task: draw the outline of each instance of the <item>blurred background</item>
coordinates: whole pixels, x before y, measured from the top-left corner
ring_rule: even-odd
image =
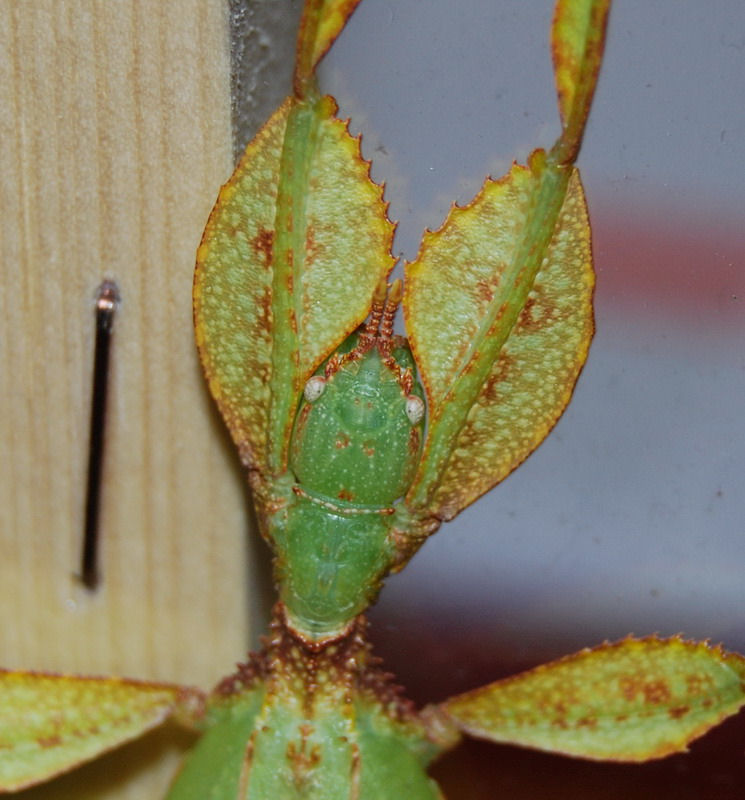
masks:
[[[570,407],[545,443],[511,477],[434,536],[401,575],[390,578],[371,617],[378,651],[419,701],[434,700],[606,639],[654,633],[708,638],[744,652],[745,495],[741,488],[745,465],[745,216],[745,6],[737,0],[701,4],[664,0],[617,0],[612,10],[605,62],[579,161],[593,224],[596,271],[596,337]],[[487,174],[502,176],[513,158],[523,162],[534,146],[550,146],[559,132],[548,42],[551,2],[377,0],[362,4],[322,66],[321,86],[336,97],[354,132],[363,131],[363,153],[373,161],[373,178],[385,182],[391,218],[400,221],[394,251],[413,260],[423,228],[439,228],[452,201],[469,202]],[[679,797],[738,797],[732,762],[742,765],[742,736],[722,770],[710,760],[723,741],[706,744],[707,777],[693,781],[695,759],[669,760],[653,767],[597,767],[530,755],[474,745],[469,752],[498,764],[525,764],[526,797],[563,797],[556,788],[544,796],[531,776],[566,769],[568,781],[595,797],[627,797],[637,783],[650,798],[655,776]],[[496,797],[493,775],[475,797]],[[515,798],[519,781],[499,786]]]

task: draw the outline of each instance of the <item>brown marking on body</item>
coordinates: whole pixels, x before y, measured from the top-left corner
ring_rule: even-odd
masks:
[[[45,748],[59,747],[62,743],[62,737],[58,735],[54,735],[46,737],[40,737],[37,741],[40,747]]]
[[[264,291],[258,300],[257,316],[257,320],[262,330],[269,332],[272,330],[272,305],[271,286],[266,286]]]
[[[312,773],[321,763],[321,755],[319,743],[314,743],[309,748],[309,739],[313,732],[312,726],[305,724],[299,726],[300,739],[299,743],[291,741],[287,744],[286,757],[291,767],[296,788],[301,789],[307,786]]]
[[[482,402],[491,406],[495,404],[498,399],[499,395],[498,385],[501,381],[500,370],[498,361],[497,369],[488,375],[482,389]]]
[[[669,701],[671,697],[671,693],[670,688],[667,682],[663,680],[651,681],[646,681],[642,678],[628,677],[620,680],[620,687],[624,697],[628,702],[633,702],[639,693],[643,695],[644,703],[650,705],[658,705]]]
[[[264,682],[269,671],[269,663],[264,650],[260,653],[250,653],[248,661],[237,664],[237,669],[235,673],[224,678],[213,690],[213,694],[222,697],[230,697],[255,687]]]
[[[323,254],[323,245],[316,240],[315,233],[315,229],[312,225],[308,225],[306,231],[305,244],[306,262],[312,262],[318,260]]]
[[[356,496],[352,492],[347,489],[342,489],[337,495],[339,499],[349,502],[354,502]]]
[[[463,375],[469,374],[474,371],[476,364],[480,357],[480,351],[475,349],[471,355],[470,359],[463,369],[462,372]]]
[[[416,715],[414,704],[404,697],[401,688],[391,680],[392,676],[380,668],[380,659],[372,655],[366,636],[367,622],[363,616],[356,617],[337,638],[320,642],[306,639],[302,634],[286,626],[284,607],[279,602],[275,607],[268,637],[262,637],[264,648],[261,654],[251,656],[251,662],[256,661],[260,669],[267,669],[263,679],[270,692],[281,691],[280,687],[289,681],[302,689],[305,710],[312,716],[317,695],[329,692],[342,702],[351,703],[356,695],[375,697],[389,717],[402,721],[415,719]]]
[[[239,789],[237,794],[238,798],[247,796],[249,779],[252,767],[256,740],[258,731],[254,730],[251,735],[247,744],[241,768],[239,780]]]
[[[482,389],[481,398],[481,402],[485,404],[493,405],[501,399],[501,394],[499,386],[508,376],[515,363],[515,359],[503,351],[499,357],[495,366],[487,377]]]
[[[643,688],[645,703],[656,705],[668,702],[671,698],[671,693],[670,688],[667,682],[663,680],[659,680],[645,684]]]
[[[638,689],[638,681],[632,678],[621,678],[619,682],[619,687],[624,699],[630,702],[635,699]]]
[[[540,330],[556,320],[557,312],[556,306],[548,302],[545,296],[541,294],[540,296],[529,296],[519,314],[516,322],[516,326],[529,332],[535,332]]]
[[[293,202],[292,197],[284,194],[283,199],[287,199],[287,213],[283,215],[282,221],[284,230],[290,233],[294,230]]]
[[[306,259],[311,260],[315,254],[316,243],[315,236],[315,228],[309,224],[306,226],[305,245]]]
[[[507,312],[508,308],[508,302],[503,302],[500,306],[496,315],[494,322],[491,327],[491,331],[496,327]]]
[[[703,676],[698,674],[691,674],[686,677],[687,694],[694,696],[708,693],[711,686],[711,681]]]
[[[684,705],[673,708],[668,711],[669,715],[672,719],[676,720],[681,718],[690,712],[690,706]]]
[[[479,299],[488,305],[492,300],[494,296],[494,286],[493,288],[488,280],[478,280],[475,285],[477,295]]]
[[[337,372],[341,367],[343,363],[343,357],[339,353],[335,352],[329,359],[324,370],[324,376],[327,380]]]
[[[340,432],[337,437],[334,443],[334,447],[337,449],[344,449],[350,445],[350,440],[346,433]]]
[[[361,760],[361,756],[358,744],[355,742],[351,744],[352,755],[351,760],[350,788],[352,792],[351,797],[355,798],[359,796],[360,790]],[[343,737],[345,743],[349,743],[346,737]]]
[[[408,444],[408,450],[411,455],[416,456],[419,452],[421,441],[420,430],[418,426],[412,426],[409,433]]]
[[[289,326],[293,334],[297,335],[298,331],[297,318],[294,309],[290,308],[288,314]],[[291,277],[288,281],[288,285],[290,286],[290,292],[292,291],[291,287],[292,281]]]
[[[259,257],[265,267],[270,267],[272,262],[274,233],[271,229],[261,228],[256,235],[251,239],[249,243],[253,250]]]
[[[312,412],[313,406],[309,403],[305,403],[302,408],[299,414],[296,424],[296,430],[298,433],[305,427],[308,418]],[[297,439],[297,433],[296,436]]]

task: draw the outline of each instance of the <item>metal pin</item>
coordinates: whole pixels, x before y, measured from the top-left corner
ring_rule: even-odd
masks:
[[[91,407],[87,482],[83,544],[81,562],[80,579],[86,588],[93,590],[99,583],[98,560],[98,528],[104,445],[106,405],[111,337],[115,313],[120,300],[117,284],[110,280],[104,280],[98,288],[96,295],[95,318],[95,342]]]

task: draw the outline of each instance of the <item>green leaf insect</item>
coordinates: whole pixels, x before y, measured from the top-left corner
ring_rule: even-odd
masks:
[[[610,0],[558,0],[551,35],[561,120],[561,136],[548,152],[538,150],[499,180],[488,179],[470,204],[453,209],[439,231],[425,233],[417,258],[404,266],[404,280],[391,283],[393,230],[383,197],[344,122],[335,117],[336,103],[318,91],[314,70],[360,0],[307,0],[299,34],[293,92],[260,130],[218,198],[198,251],[193,297],[197,345],[209,385],[247,469],[262,535],[272,549],[278,598],[265,647],[209,693],[174,685],[20,672],[0,672],[0,791],[10,792],[38,783],[135,737],[172,716],[203,733],[166,795],[169,800],[431,800],[443,797],[426,767],[464,734],[591,759],[643,761],[676,752],[745,704],[745,658],[683,639],[630,639],[598,647],[418,710],[371,656],[363,613],[374,601],[387,574],[401,569],[436,529],[502,480],[538,446],[563,412],[585,359],[593,331],[590,230],[580,178],[574,167],[600,67]],[[393,317],[402,302],[408,340],[393,334]]]

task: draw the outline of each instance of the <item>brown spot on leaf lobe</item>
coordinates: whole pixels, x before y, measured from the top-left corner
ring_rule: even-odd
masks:
[[[670,688],[667,682],[663,680],[649,681],[636,677],[621,678],[620,685],[621,691],[626,699],[632,703],[638,697],[636,696],[641,695],[646,705],[658,705],[669,701],[671,697],[671,693]]]
[[[255,253],[257,254],[265,267],[271,267],[273,246],[274,233],[271,229],[261,228],[255,237],[251,239],[250,244]]]

